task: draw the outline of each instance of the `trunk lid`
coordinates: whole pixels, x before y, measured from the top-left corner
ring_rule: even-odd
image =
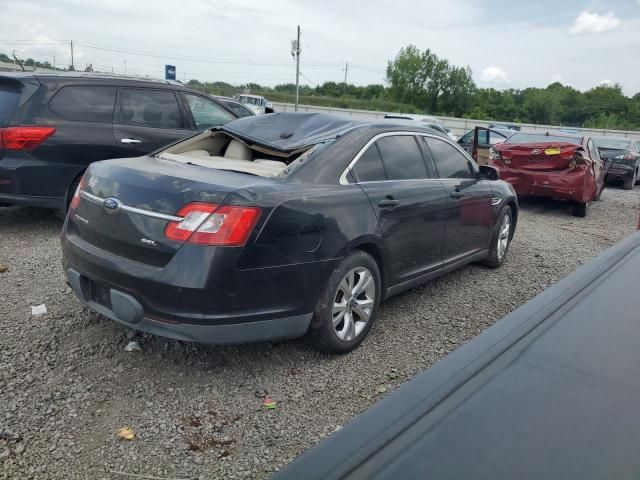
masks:
[[[634,152],[632,152],[626,149],[617,149],[599,148],[599,152],[602,159],[611,161],[612,164],[632,165],[640,155]]]
[[[535,171],[558,171],[570,168],[570,164],[576,155],[584,152],[583,147],[577,144],[565,142],[558,142],[544,143],[540,142],[538,143],[527,143],[515,144],[503,143],[494,147],[500,154],[503,162],[511,168]]]
[[[229,193],[238,189],[264,182],[269,183],[267,179],[240,173],[218,170],[149,157],[139,157],[98,162],[91,165],[81,182],[79,203],[69,211],[68,232],[98,248],[143,263],[158,266],[165,266],[184,243],[166,238],[165,227],[185,204],[195,202],[222,204]]]

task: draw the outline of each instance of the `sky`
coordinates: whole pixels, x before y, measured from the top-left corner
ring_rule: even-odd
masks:
[[[96,70],[163,77],[165,64],[176,65],[178,80],[224,81],[235,85],[251,82],[267,85],[295,82],[295,63],[291,55],[291,40],[295,39],[297,25],[302,26],[301,83],[313,86],[328,81],[343,82],[348,62],[347,82],[362,85],[385,82],[385,68],[402,47],[412,43],[422,50],[428,48],[454,65],[471,67],[476,84],[481,87],[510,88],[543,87],[556,80],[584,91],[601,83],[619,83],[628,96],[640,91],[640,0],[568,0],[516,2],[509,0],[367,0],[166,0],[144,1],[118,0],[96,1],[74,0],[2,0],[0,23],[0,52],[45,61],[64,67],[71,63],[69,40],[73,40],[76,69],[91,63]]]

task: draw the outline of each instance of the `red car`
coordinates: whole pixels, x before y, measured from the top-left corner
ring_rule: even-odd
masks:
[[[489,163],[500,171],[501,179],[510,182],[519,196],[538,196],[573,201],[573,216],[584,217],[591,202],[598,199],[604,186],[605,176],[604,162],[590,137],[574,137],[566,135],[534,134],[517,132],[500,144],[494,145],[490,152]]]

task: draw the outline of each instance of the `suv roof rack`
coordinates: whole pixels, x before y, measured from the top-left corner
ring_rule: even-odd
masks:
[[[175,80],[166,80],[152,77],[118,74],[114,73],[92,72],[62,71],[57,72],[51,71],[40,71],[36,70],[31,72],[16,72],[19,73],[32,74],[38,76],[60,77],[75,78],[108,78],[126,80],[150,82],[174,85],[187,86]]]

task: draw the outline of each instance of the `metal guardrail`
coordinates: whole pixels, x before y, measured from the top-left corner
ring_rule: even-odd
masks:
[[[640,140],[640,131],[629,131],[605,129],[594,129],[563,126],[524,124],[516,123],[521,127],[523,132],[537,132],[562,133],[562,130],[574,130],[586,135],[598,137],[599,136],[610,136],[631,138]],[[346,116],[360,120],[371,120],[382,119],[387,112],[372,111],[305,105],[298,105],[298,112],[313,112],[326,113],[341,116]],[[438,116],[444,123],[445,127],[450,129],[453,134],[459,137],[476,126],[488,127],[492,123],[506,123],[501,121],[492,121]],[[273,104],[276,111],[285,112],[290,111],[294,111],[294,105],[286,103],[278,103],[274,102]],[[515,122],[505,122],[511,124]]]

